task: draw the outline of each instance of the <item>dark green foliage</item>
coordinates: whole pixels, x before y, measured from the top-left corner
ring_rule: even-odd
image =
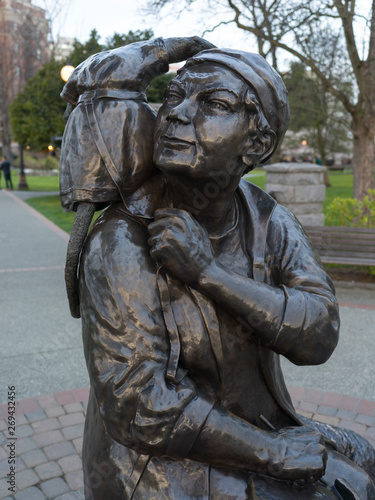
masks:
[[[75,67],[77,66],[86,59],[90,56],[103,50],[103,46],[99,43],[100,37],[95,29],[93,29],[90,34],[90,37],[88,41],[84,43],[82,43],[76,40],[74,44],[74,48],[69,58],[69,63]]]
[[[312,73],[308,71],[305,65],[299,62],[292,62],[288,73],[283,76],[284,82],[288,90],[291,118],[289,129],[295,132],[304,131],[309,146],[313,148],[317,157],[321,158],[324,165],[326,157],[336,152],[348,153],[351,143],[351,137],[349,131],[349,115],[340,102],[334,97],[326,92],[320,80]]]
[[[14,101],[11,107],[11,120],[14,139],[23,146],[29,146],[33,149],[42,150],[46,148],[51,141],[51,137],[62,135],[64,130],[63,116],[66,104],[60,97],[64,83],[60,76],[60,71],[66,62],[52,60],[43,66],[36,76],[30,79],[24,89]],[[68,62],[74,66],[76,66],[92,54],[138,41],[147,40],[153,36],[152,30],[139,30],[123,35],[116,33],[103,45],[99,43],[100,38],[96,30],[92,30],[88,41],[83,44],[77,41]],[[161,102],[167,84],[173,76],[168,74],[158,78],[153,82],[149,91],[149,98],[151,102]]]
[[[107,38],[106,43],[103,47],[104,50],[108,50],[133,43],[138,41],[142,41],[147,40],[154,37],[154,33],[152,29],[147,29],[143,31],[141,30],[137,30],[134,32],[130,30],[127,34],[120,34],[115,32],[113,36],[109,38]]]
[[[147,40],[153,37],[154,33],[151,29],[132,31],[130,31],[126,34],[120,34],[115,32],[114,35],[106,40],[105,44],[100,43],[100,37],[97,31],[93,29],[90,34],[90,38],[87,42],[83,43],[75,41],[74,48],[69,58],[69,62],[75,67],[92,55],[105,50],[109,50],[133,43],[139,41]]]
[[[367,194],[362,201],[355,198],[342,198],[336,197],[328,207],[326,217],[326,225],[343,226],[375,228],[375,190],[368,190]]]
[[[168,84],[177,74],[172,72],[161,76],[152,81],[151,85],[147,93],[147,95],[149,102],[157,103],[161,103],[163,101],[164,97],[165,90]]]
[[[60,76],[61,63],[53,60],[44,65],[42,69],[32,78],[28,82],[24,89],[16,98],[13,102],[10,109],[12,129],[13,130],[14,140],[23,146],[29,146],[33,149],[41,150],[47,148],[52,136],[62,135],[64,129],[64,125],[62,117],[65,109],[65,104],[59,96],[64,84]]]

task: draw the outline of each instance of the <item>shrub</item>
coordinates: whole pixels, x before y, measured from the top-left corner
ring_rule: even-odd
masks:
[[[24,153],[23,157],[24,161],[24,167],[30,169],[36,170],[43,169],[43,160],[29,153]],[[13,160],[12,164],[14,167],[19,168],[20,166],[20,158],[19,156],[14,160]]]
[[[328,206],[326,214],[326,225],[339,226],[364,227],[372,228],[375,227],[375,189],[372,190],[369,190],[363,201],[353,198],[335,198],[329,206]]]
[[[51,156],[48,156],[44,161],[44,168],[47,170],[58,170],[59,168],[59,159],[55,157]]]

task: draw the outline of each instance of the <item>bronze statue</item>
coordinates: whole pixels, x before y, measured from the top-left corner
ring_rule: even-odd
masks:
[[[288,123],[289,113],[286,90],[279,75],[258,55],[238,51],[215,49],[196,38],[189,40],[151,41],[128,49],[135,59],[123,57],[124,81],[150,53],[155,42],[167,58],[169,45],[182,58],[192,56],[169,85],[156,121],[152,166],[137,185],[132,185],[131,165],[152,150],[150,134],[128,142],[130,157],[118,151],[119,165],[98,144],[95,130],[85,136],[86,158],[96,158],[95,175],[86,169],[81,192],[85,192],[85,182],[99,189],[97,199],[88,188],[84,197],[74,194],[73,181],[68,181],[69,202],[88,210],[78,242],[69,247],[76,263],[69,268],[70,276],[76,272],[78,256],[93,209],[86,208],[91,203],[100,207],[111,202],[87,236],[79,261],[79,276],[68,290],[74,313],[82,317],[84,350],[91,382],[83,449],[86,499],[105,500],[261,499],[274,500],[313,499],[375,499],[375,486],[367,472],[374,473],[374,449],[355,434],[299,417],[294,409],[281,372],[279,354],[300,365],[325,363],[338,342],[339,318],[333,284],[318,261],[304,231],[292,214],[259,188],[242,179],[244,173],[266,162],[280,144]],[[115,151],[143,125],[138,119],[131,123],[136,129],[114,129],[116,143],[110,137],[116,124],[103,111],[100,138]],[[93,106],[95,114],[107,104],[92,100],[110,99],[109,107],[127,108],[126,96],[105,94],[103,89],[87,104],[84,97],[78,106]],[[79,151],[72,113],[68,125],[70,143],[64,146]],[[106,62],[107,79],[112,71],[110,52],[96,65],[90,65],[92,74]],[[87,90],[76,73],[70,85],[83,94]],[[109,163],[106,180],[94,176]],[[112,194],[101,197],[101,181]],[[67,163],[80,174],[81,164]],[[98,87],[110,83],[94,79]],[[73,113],[93,112],[76,108]],[[77,280],[80,291],[72,293]]]

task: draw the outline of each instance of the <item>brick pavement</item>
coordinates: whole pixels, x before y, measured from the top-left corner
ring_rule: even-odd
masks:
[[[86,387],[70,391],[59,392],[21,400],[16,404],[16,453],[17,457],[16,482],[16,493],[9,495],[7,477],[9,470],[8,458],[9,454],[8,444],[7,411],[6,404],[0,405],[0,499],[33,500],[53,499],[62,500],[76,500],[83,499],[83,482],[81,456],[83,430],[89,391]]]
[[[67,500],[83,500],[83,482],[81,456],[83,428],[89,392],[87,387],[75,390],[59,392],[21,400],[16,404],[16,434],[17,440],[16,451],[17,459],[16,480],[17,486],[15,495],[9,495],[7,477],[9,470],[8,458],[9,454],[8,443],[7,408],[4,404],[0,406],[0,499],[12,500],[42,500],[46,499]],[[375,402],[363,400],[333,393],[295,387],[289,387],[290,392],[297,412],[320,421],[354,430],[366,438],[375,446]]]

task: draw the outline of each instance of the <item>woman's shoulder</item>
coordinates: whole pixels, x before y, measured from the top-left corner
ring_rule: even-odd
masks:
[[[86,240],[82,254],[81,261],[83,265],[91,267],[111,268],[124,267],[124,263],[133,268],[144,265],[150,260],[149,254],[148,237],[147,227],[137,218],[125,212],[121,203],[117,203],[104,211],[95,222]]]
[[[122,211],[122,204],[118,203],[108,209],[98,218],[88,236],[83,249],[80,262],[80,293],[83,301],[90,302],[90,297],[94,297],[98,308],[103,311],[112,311],[114,316],[119,309],[130,314],[141,315],[145,307],[157,315],[160,308],[160,300],[156,281],[157,267],[149,254],[148,235],[147,228]]]
[[[93,226],[87,238],[82,256],[85,263],[94,259],[98,259],[107,265],[118,262],[120,255],[122,260],[130,263],[133,268],[141,265],[147,269],[154,264],[149,254],[147,223],[151,221],[154,212],[162,196],[164,185],[159,176],[154,176],[127,199],[128,208],[121,202],[112,205],[103,211]]]

